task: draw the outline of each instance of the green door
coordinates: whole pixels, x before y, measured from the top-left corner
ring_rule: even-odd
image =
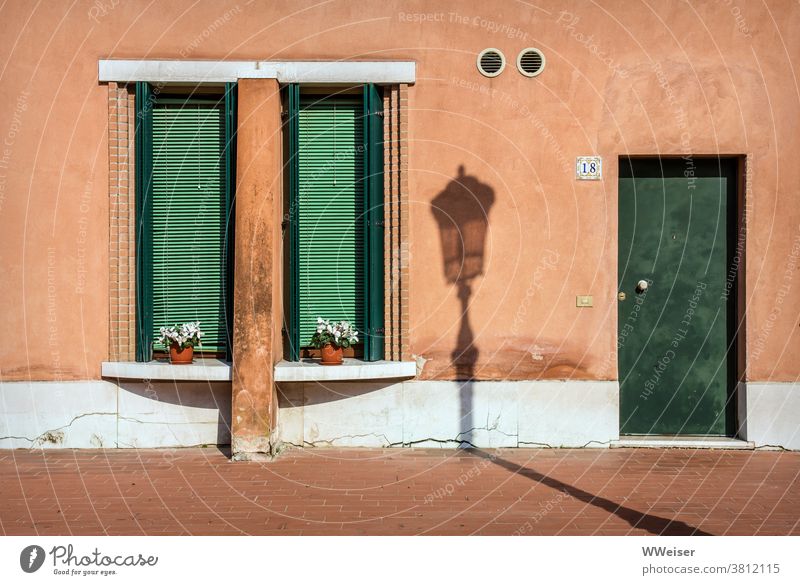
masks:
[[[618,349],[621,433],[641,435],[728,435],[732,433],[729,400],[735,384],[735,276],[731,236],[736,223],[736,159],[621,159],[619,178],[618,319]]]

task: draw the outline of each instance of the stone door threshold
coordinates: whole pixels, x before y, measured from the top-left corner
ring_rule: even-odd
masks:
[[[717,449],[750,450],[755,449],[755,443],[734,438],[722,437],[683,436],[649,435],[647,436],[626,436],[610,443],[610,448],[675,448],[698,449]]]

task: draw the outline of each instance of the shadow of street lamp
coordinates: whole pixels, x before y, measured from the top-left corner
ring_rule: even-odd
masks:
[[[488,185],[479,181],[476,177],[465,174],[463,165],[458,168],[458,174],[432,201],[432,212],[438,226],[442,251],[444,274],[447,282],[456,286],[461,309],[459,330],[456,345],[451,355],[451,363],[456,379],[463,382],[460,391],[461,413],[461,426],[460,441],[472,444],[472,392],[471,383],[474,377],[479,351],[474,343],[474,336],[469,317],[469,304],[472,293],[472,282],[484,272],[485,243],[488,230],[488,215],[495,198],[494,190]]]

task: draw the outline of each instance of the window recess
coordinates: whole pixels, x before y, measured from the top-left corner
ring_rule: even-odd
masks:
[[[286,226],[288,233],[287,307],[285,329],[288,360],[294,361],[311,354],[309,346],[318,317],[334,320],[349,320],[359,329],[361,342],[352,354],[366,361],[382,360],[384,352],[383,229],[383,139],[382,98],[380,87],[370,84],[334,94],[321,94],[303,90],[299,84],[287,85],[288,123],[289,200]]]
[[[141,82],[136,84],[136,190],[137,198],[136,231],[137,361],[151,361],[160,327],[198,320],[204,333],[201,355],[230,358],[233,231],[232,209],[235,180],[232,170],[235,154],[235,83],[206,93],[179,94]]]

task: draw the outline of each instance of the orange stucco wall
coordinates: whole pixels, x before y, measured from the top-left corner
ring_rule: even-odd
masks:
[[[443,268],[439,229],[430,205],[462,171],[492,197],[481,274],[470,281],[469,314],[478,377],[616,379],[616,163],[618,154],[739,154],[748,156],[746,314],[748,378],[762,380],[795,380],[800,374],[800,205],[796,191],[800,180],[800,93],[798,82],[800,5],[791,1],[756,3],[733,0],[687,3],[570,2],[464,1],[370,2],[350,0],[258,2],[100,0],[49,3],[7,2],[0,11],[0,217],[0,319],[5,329],[0,348],[0,375],[4,379],[95,379],[108,352],[108,173],[106,88],[97,82],[98,58],[278,59],[416,59],[418,80],[409,93],[411,233],[410,329],[412,353],[427,359],[424,376],[448,376],[448,363],[459,338],[461,303]],[[548,58],[545,72],[533,80],[518,74],[513,63],[520,48],[538,46]],[[505,73],[489,81],[474,67],[477,52],[489,46],[500,48],[509,60]],[[603,182],[574,181],[575,155],[602,154],[605,165]],[[576,294],[593,294],[594,308],[576,309]]]

